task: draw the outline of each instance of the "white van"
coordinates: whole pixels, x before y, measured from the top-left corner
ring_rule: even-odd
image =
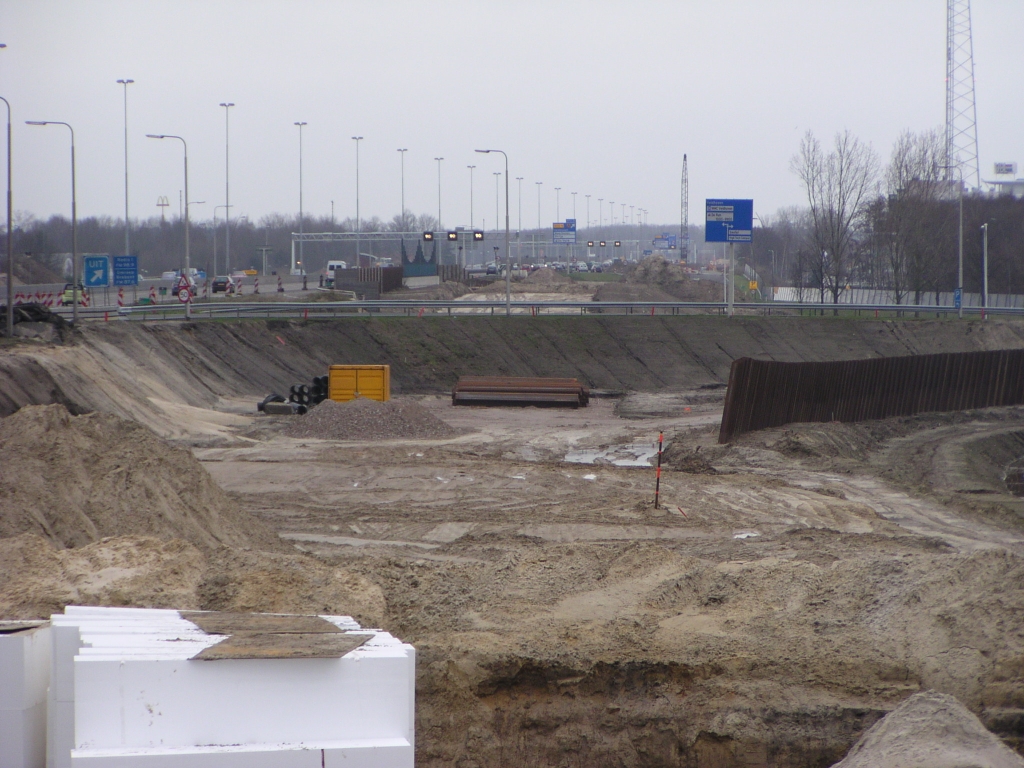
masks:
[[[326,270],[328,276],[333,276],[333,272],[337,269],[348,269],[348,263],[342,260],[328,260]]]

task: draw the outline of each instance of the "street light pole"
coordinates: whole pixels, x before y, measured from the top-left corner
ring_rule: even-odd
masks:
[[[505,160],[505,192],[506,208],[505,225],[506,277],[506,316],[510,316],[510,276],[511,272],[510,249],[510,231],[509,208],[508,190],[509,186],[508,157],[504,151],[500,150],[475,150],[480,153],[498,153],[502,154]]]
[[[13,246],[12,233],[12,174],[11,170],[12,152],[11,108],[6,98],[0,97],[7,107],[7,195],[6,199],[7,205],[7,273],[6,326],[8,337],[13,337]],[[4,43],[0,47],[7,47]]]
[[[603,198],[599,198],[599,229],[603,228]]]
[[[560,216],[560,187],[555,187],[556,195],[556,221],[561,221]]]
[[[542,229],[541,228],[541,186],[543,182],[539,181],[535,182],[537,186],[538,196],[538,230]]]
[[[985,222],[981,227],[983,238],[983,250],[982,269],[983,273],[982,294],[982,307],[987,311],[989,303],[988,280],[988,235],[989,223]],[[985,317],[984,312],[982,317]]]
[[[185,303],[185,319],[191,319],[191,294],[192,290],[190,260],[190,229],[188,179],[187,144],[184,138],[174,135],[159,135],[147,134],[147,138],[162,139],[175,139],[182,142],[184,157],[184,206],[185,228],[185,262],[184,269],[185,281],[188,287],[190,298]]]
[[[72,296],[73,300],[72,321],[77,326],[78,318],[78,285],[79,281],[77,235],[77,212],[75,148],[74,131],[70,124],[60,121],[26,121],[27,124],[40,126],[51,125],[63,125],[69,129],[71,141],[71,175],[72,197]],[[8,218],[8,226],[10,226],[10,212]],[[10,162],[7,169],[10,173]],[[8,239],[10,244],[10,235]]]
[[[494,172],[496,180],[496,214],[495,218],[496,232],[499,230],[500,224],[499,225],[500,217],[500,180],[501,172]]]
[[[134,79],[118,79],[116,82],[123,85],[124,113],[124,139],[125,193],[125,255],[130,255],[130,236],[129,213],[129,185],[128,162],[128,135],[127,112],[127,85],[134,83]]]
[[[229,109],[234,106],[234,103],[226,102],[219,105],[225,109],[225,224],[226,231],[225,244],[225,273],[230,275],[230,208],[229,183]]]
[[[401,218],[400,218],[402,230],[404,231],[406,226],[405,217],[404,190],[404,154],[408,151],[407,148],[400,148],[396,150],[400,153],[401,161]]]
[[[360,246],[360,234],[361,230],[360,219],[360,201],[359,178],[359,147],[360,141],[364,138],[361,136],[353,136],[352,138],[356,143],[356,237],[356,265],[359,266],[360,260],[360,256],[359,252]],[[372,246],[370,249],[372,253]]]
[[[304,241],[301,237],[304,233],[303,194],[303,127],[308,123],[304,121],[297,121],[293,124],[299,128],[299,228],[300,232],[299,251],[299,265],[304,268]],[[295,265],[293,262],[291,270],[294,274],[295,269]],[[356,265],[358,267],[358,248],[357,250]],[[294,249],[292,252],[294,258]]]
[[[229,207],[228,205],[215,205],[213,209],[213,258],[212,273],[214,278],[217,276],[216,261],[217,240],[216,235],[216,211],[220,209],[225,209],[226,214]]]
[[[470,195],[469,199],[470,205],[470,230],[474,229],[473,228],[474,215],[473,210],[473,171],[476,166],[474,165],[466,165],[470,172]]]
[[[436,157],[433,159],[437,162],[438,170],[438,219],[437,224],[438,230],[442,229],[441,210],[441,161],[445,158],[441,157]]]
[[[589,230],[591,225],[589,207],[591,195],[586,193],[585,198],[586,198],[587,214],[586,228]]]
[[[517,240],[517,259],[520,265],[522,265],[522,243],[521,239],[522,221],[522,181],[524,177],[515,177],[518,183],[518,213]]]

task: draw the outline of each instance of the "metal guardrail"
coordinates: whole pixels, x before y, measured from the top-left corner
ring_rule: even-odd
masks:
[[[425,315],[503,315],[506,308],[505,300],[481,301],[437,301],[376,300],[370,301],[318,302],[291,302],[275,301],[239,303],[201,302],[192,304],[192,320],[243,318],[322,318],[374,315],[421,317]],[[509,306],[516,316],[563,315],[674,315],[711,311],[725,314],[728,306],[721,302],[560,302],[512,301]],[[959,313],[956,308],[947,306],[872,304],[845,304],[794,302],[735,303],[735,313],[745,316],[783,311],[789,314],[796,312],[816,315],[883,313],[905,316],[920,314],[946,316]],[[97,308],[79,308],[79,318],[91,320],[184,320],[184,305],[168,304]],[[992,308],[964,307],[963,314],[976,316],[991,315],[1024,316],[1024,308]],[[67,318],[72,314],[70,306],[53,310]]]

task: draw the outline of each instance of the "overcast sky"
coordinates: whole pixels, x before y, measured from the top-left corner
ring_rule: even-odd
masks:
[[[438,213],[437,157],[441,157],[441,215],[445,226],[470,225],[469,169],[475,164],[474,225],[495,223],[495,172],[504,169],[500,155],[474,155],[474,148],[502,148],[510,155],[512,228],[518,224],[517,176],[522,176],[522,226],[538,224],[537,181],[541,182],[541,220],[547,227],[556,217],[556,187],[560,187],[560,219],[576,214],[582,227],[590,194],[590,219],[598,219],[598,197],[608,220],[608,201],[650,211],[649,222],[678,223],[681,161],[689,155],[690,221],[702,224],[705,197],[752,197],[761,216],[804,199],[788,163],[808,128],[826,141],[847,127],[886,157],[900,130],[938,128],[944,121],[945,3],[940,0],[658,0],[562,2],[554,0],[261,2],[257,0],[0,0],[0,93],[11,101],[14,119],[14,207],[41,217],[70,213],[68,136],[65,128],[26,126],[24,120],[63,120],[76,130],[79,215],[124,216],[123,77],[136,80],[128,89],[130,217],[158,216],[157,198],[166,195],[176,216],[182,182],[181,143],[146,139],[146,133],[180,134],[189,142],[190,198],[207,202],[192,209],[196,219],[209,219],[225,197],[225,111],[218,103],[235,102],[230,115],[232,217],[299,211],[299,121],[304,121],[304,211],[343,219],[356,215],[355,141],[360,134],[360,215],[390,219],[400,208],[400,147],[405,147],[405,205],[415,213]],[[1024,161],[1024,1],[974,0],[973,13],[977,105],[982,176],[990,179],[993,161]]]

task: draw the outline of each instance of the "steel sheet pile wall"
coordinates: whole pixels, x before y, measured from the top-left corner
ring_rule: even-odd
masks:
[[[816,363],[788,363],[740,358],[732,363],[719,440],[722,444],[743,433],[794,422],[852,422],[929,412],[952,411],[1024,403],[1024,350],[1000,350]]]

